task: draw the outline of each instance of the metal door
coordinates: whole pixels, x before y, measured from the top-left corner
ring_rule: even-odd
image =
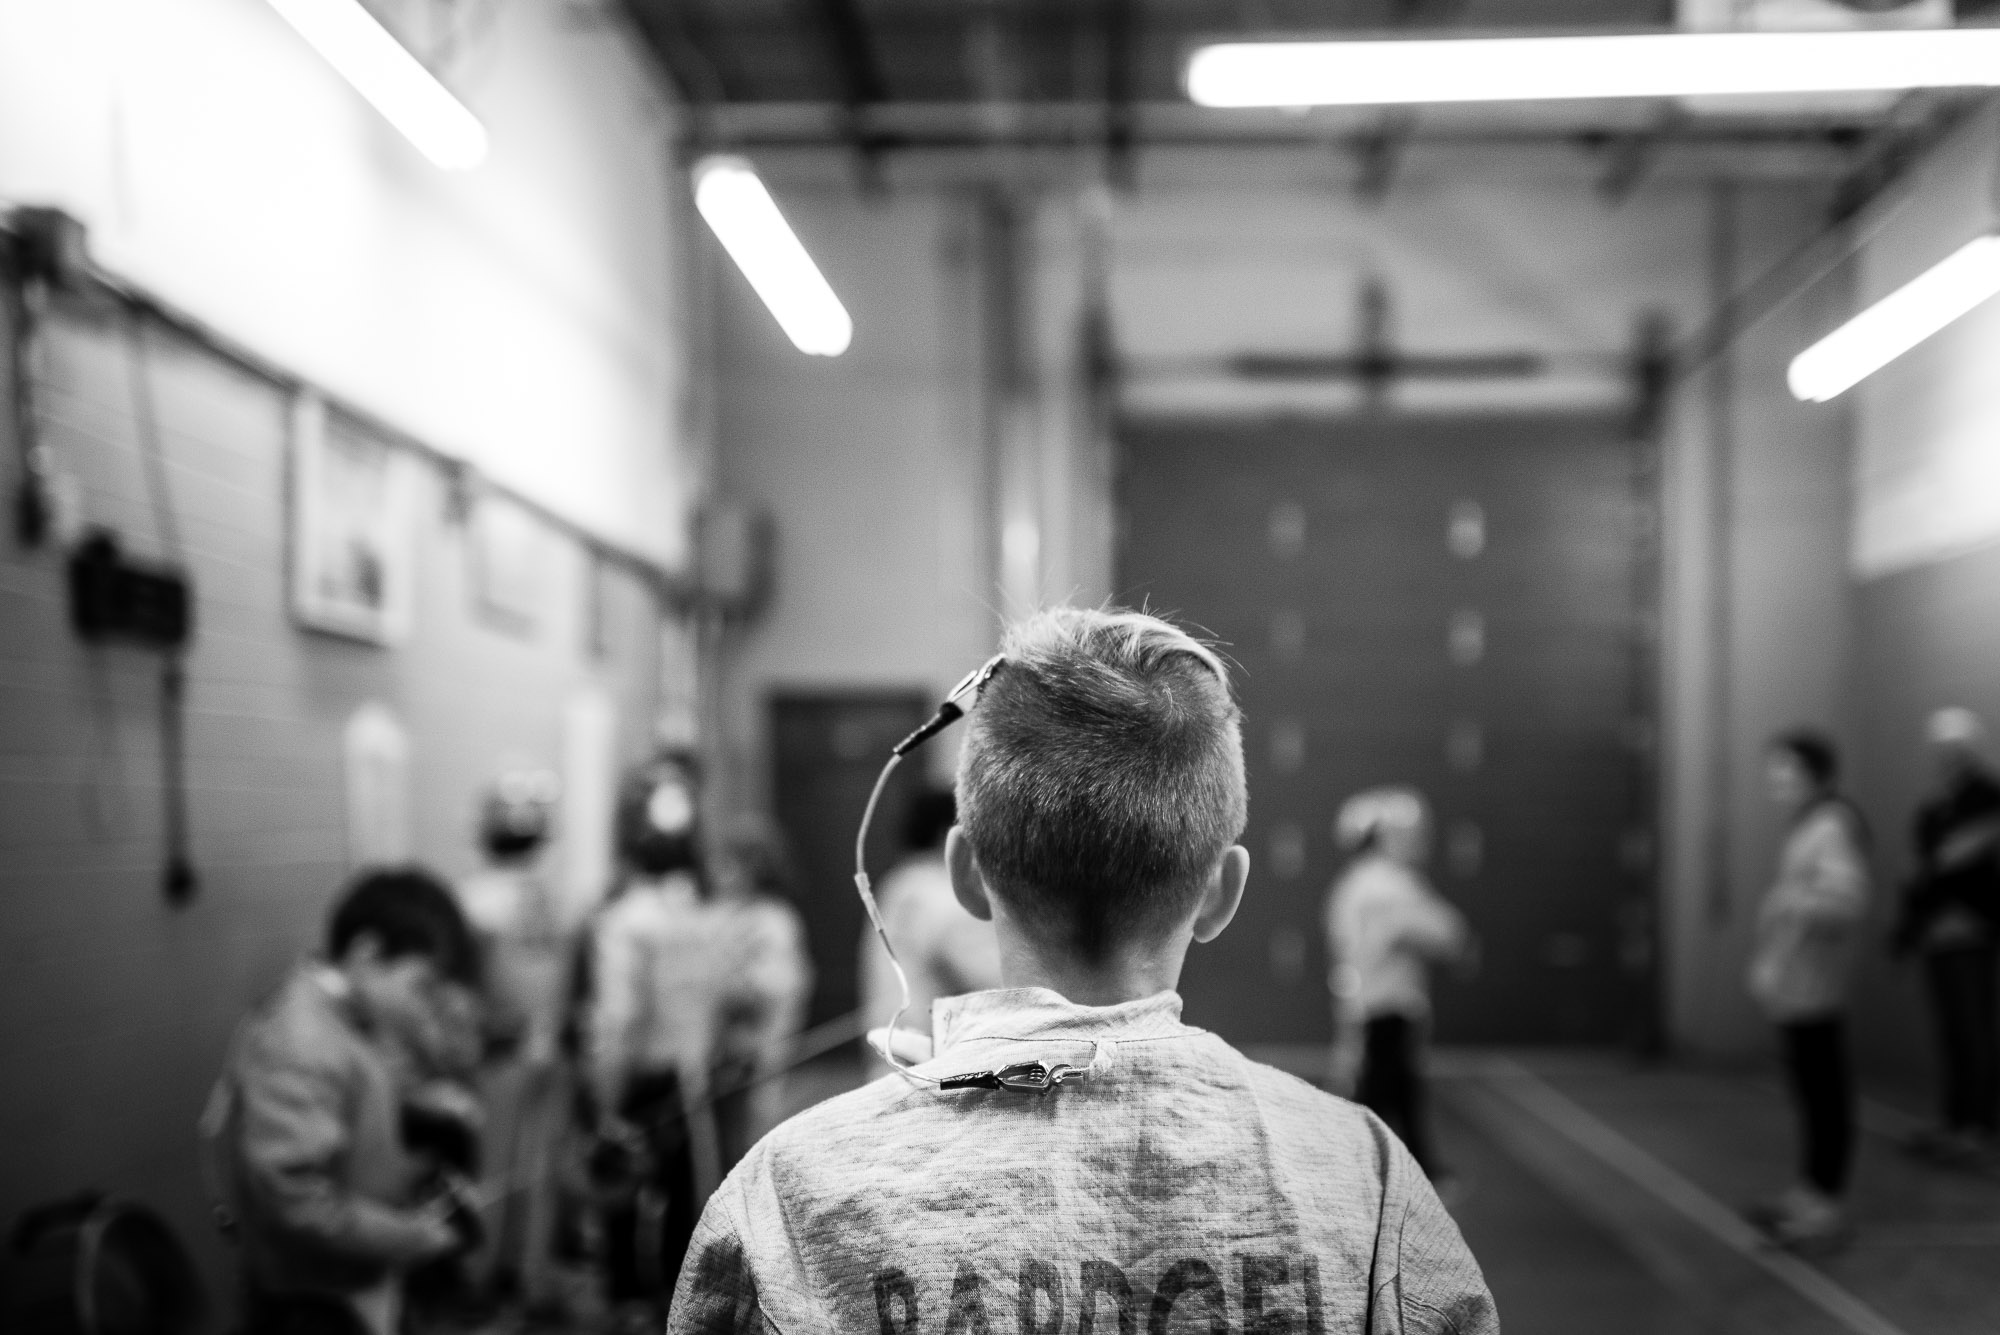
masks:
[[[1396,782],[1418,785],[1440,817],[1433,881],[1468,913],[1483,943],[1484,965],[1474,979],[1439,981],[1438,1036],[1447,1041],[1606,1040],[1633,1035],[1648,1020],[1651,963],[1650,692],[1643,635],[1647,596],[1645,451],[1608,418],[1505,417],[1129,425],[1122,431],[1120,594],[1206,627],[1239,663],[1251,784],[1252,889],[1238,922],[1215,944],[1194,950],[1183,984],[1190,1019],[1241,1042],[1316,1042],[1330,1031],[1319,907],[1340,863],[1330,828],[1341,799],[1367,786]]]
[[[923,692],[779,692],[771,698],[774,815],[788,837],[797,865],[799,908],[804,919],[816,977],[809,1022],[816,1024],[849,1012],[857,1003],[857,968],[865,917],[853,883],[855,834],[871,789],[893,746],[923,722],[933,706]],[[878,880],[897,860],[904,814],[921,781],[921,767],[904,766],[894,775],[880,805],[868,842],[869,870]]]

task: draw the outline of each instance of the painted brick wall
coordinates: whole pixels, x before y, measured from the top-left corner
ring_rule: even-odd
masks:
[[[446,518],[444,478],[423,468],[417,625],[407,643],[385,650],[305,631],[291,620],[284,581],[286,394],[161,333],[147,339],[169,488],[197,591],[197,637],[191,653],[187,729],[194,852],[203,882],[197,901],[172,909],[160,894],[161,809],[158,659],[138,649],[85,647],[69,632],[60,557],[0,543],[0,1093],[0,1220],[41,1199],[89,1185],[132,1194],[164,1208],[224,1284],[226,1254],[203,1217],[193,1125],[237,1016],[317,940],[326,906],[346,875],[339,739],[344,720],[366,700],[394,708],[412,738],[413,833],[419,858],[449,875],[472,869],[474,800],[482,784],[509,758],[557,766],[562,706],[576,691],[599,689],[614,701],[624,756],[646,745],[654,693],[657,611],[634,577],[609,577],[607,652],[593,653],[584,625],[588,558],[578,544],[552,534],[548,616],[531,637],[483,621],[471,594],[464,529]],[[63,316],[50,324],[39,355],[39,418],[59,467],[79,480],[86,521],[114,526],[137,555],[163,550],[134,424],[132,350],[124,332]],[[14,494],[18,449],[0,436],[0,484]]]

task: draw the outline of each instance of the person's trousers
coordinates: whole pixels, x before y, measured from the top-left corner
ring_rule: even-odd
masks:
[[[662,1302],[671,1298],[704,1202],[696,1200],[696,1184],[685,1102],[678,1076],[672,1072],[651,1072],[632,1078],[620,1106],[621,1116],[644,1132],[651,1163],[641,1189],[604,1212],[608,1295],[615,1303],[643,1298]]]
[[[1425,1091],[1420,1066],[1421,1023],[1403,1015],[1384,1015],[1366,1021],[1360,1072],[1355,1095],[1356,1102],[1376,1113],[1400,1139],[1428,1175],[1436,1167],[1429,1136]]]
[[[1856,1101],[1843,1019],[1836,1015],[1779,1025],[1790,1087],[1798,1115],[1800,1131],[1800,1171],[1802,1179],[1827,1196],[1842,1196],[1849,1178],[1855,1145]]]
[[[1988,944],[1936,950],[1926,956],[1926,971],[1939,1046],[1942,1117],[1947,1128],[1991,1137],[2000,1131],[2000,1015],[1996,1015],[1996,961],[2000,950]]]

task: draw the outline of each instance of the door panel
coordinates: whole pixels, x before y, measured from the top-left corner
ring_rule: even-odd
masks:
[[[1400,781],[1423,789],[1440,817],[1433,880],[1470,915],[1486,950],[1478,977],[1438,985],[1438,1031],[1445,1041],[1606,1040],[1627,1032],[1649,991],[1632,926],[1650,922],[1645,759],[1632,745],[1639,710],[1637,450],[1606,419],[1516,418],[1128,424],[1122,434],[1120,599],[1169,611],[1215,635],[1239,667],[1251,781],[1252,892],[1231,931],[1192,955],[1183,986],[1191,1019],[1239,1041],[1319,1041],[1329,1032],[1319,905],[1339,865],[1330,827],[1342,799],[1364,787]]]
[[[774,694],[771,703],[773,762],[773,813],[791,843],[799,882],[797,891],[816,976],[808,1022],[817,1024],[851,1011],[858,1002],[857,968],[865,916],[853,883],[854,838],[869,794],[894,745],[923,722],[932,706],[921,692],[814,692]],[[894,774],[878,808],[867,845],[870,874],[878,878],[898,860],[904,815],[920,784],[920,768],[905,765]]]

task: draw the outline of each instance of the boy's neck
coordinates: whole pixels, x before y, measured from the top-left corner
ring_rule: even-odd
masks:
[[[1175,990],[1190,940],[1182,931],[1166,939],[1128,945],[1097,961],[1084,961],[1069,951],[1050,948],[1008,921],[1004,913],[996,914],[995,927],[999,945],[1003,988],[1042,987],[1056,992],[1075,1005],[1110,1006]]]

